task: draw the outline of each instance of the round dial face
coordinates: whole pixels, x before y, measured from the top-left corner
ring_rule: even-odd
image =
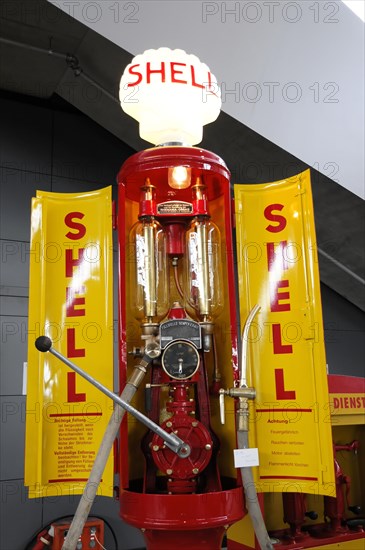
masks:
[[[165,372],[172,378],[179,380],[187,379],[193,376],[199,367],[200,358],[197,350],[194,345],[189,342],[180,340],[176,340],[169,344],[165,349],[162,356],[162,366]]]

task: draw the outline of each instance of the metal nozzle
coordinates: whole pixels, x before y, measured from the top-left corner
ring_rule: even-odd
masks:
[[[262,307],[256,304],[250,312],[247,318],[242,334],[241,349],[241,353],[240,378],[239,387],[247,387],[247,375],[248,353],[248,335],[253,321],[256,315],[261,308]]]

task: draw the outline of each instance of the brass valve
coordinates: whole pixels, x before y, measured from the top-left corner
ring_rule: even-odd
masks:
[[[254,388],[246,387],[238,387],[240,388],[220,389],[219,392],[220,418],[223,425],[225,422],[225,406],[224,401],[226,395],[230,397],[239,399],[239,405],[237,413],[238,417],[238,429],[239,431],[243,430],[248,431],[248,399],[254,400],[256,396],[256,392]],[[245,429],[247,426],[247,430]]]
[[[247,386],[247,373],[248,351],[248,334],[253,321],[256,315],[260,309],[260,305],[255,305],[250,312],[247,318],[243,331],[242,336],[241,353],[240,372],[239,387],[228,389],[227,390],[221,389],[219,391],[220,415],[221,423],[225,424],[225,410],[224,403],[225,395],[229,396],[233,398],[238,398],[239,402],[237,410],[237,430],[247,432],[249,425],[249,410],[248,401],[249,399],[253,400],[256,396],[255,388]]]

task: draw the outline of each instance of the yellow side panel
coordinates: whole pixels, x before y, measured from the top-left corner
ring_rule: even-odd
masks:
[[[256,185],[235,185],[235,198],[240,314],[242,327],[251,309],[257,304],[262,307],[252,326],[249,337],[251,375],[249,381],[258,393],[251,410],[250,445],[259,447],[260,466],[255,469],[258,492],[301,492],[334,495],[334,472],[322,316],[310,176],[309,170],[299,175],[282,181]]]
[[[314,548],[322,550],[365,550],[365,540],[363,539],[358,539],[358,540],[339,542],[331,544],[318,547],[312,547],[314,550]],[[310,548],[307,550],[311,550]]]
[[[29,497],[57,496],[82,493],[113,407],[111,400],[49,353],[39,353],[33,344],[39,335],[47,335],[52,339],[54,348],[109,388],[113,388],[112,226],[111,187],[100,190],[81,194],[61,194],[38,191],[32,203],[28,359],[28,384],[27,391],[25,484],[29,486]],[[98,494],[112,496],[113,478],[113,460],[110,456]]]

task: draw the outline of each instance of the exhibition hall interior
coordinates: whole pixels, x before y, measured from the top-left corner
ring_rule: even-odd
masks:
[[[0,129],[1,363],[0,550],[60,549],[171,550],[177,546],[215,550],[334,548],[361,550],[365,543],[365,426],[364,113],[364,21],[342,1],[221,2],[0,0]],[[109,433],[108,450],[99,473],[89,478],[102,454],[100,443]],[[93,380],[73,371],[73,361]]]

